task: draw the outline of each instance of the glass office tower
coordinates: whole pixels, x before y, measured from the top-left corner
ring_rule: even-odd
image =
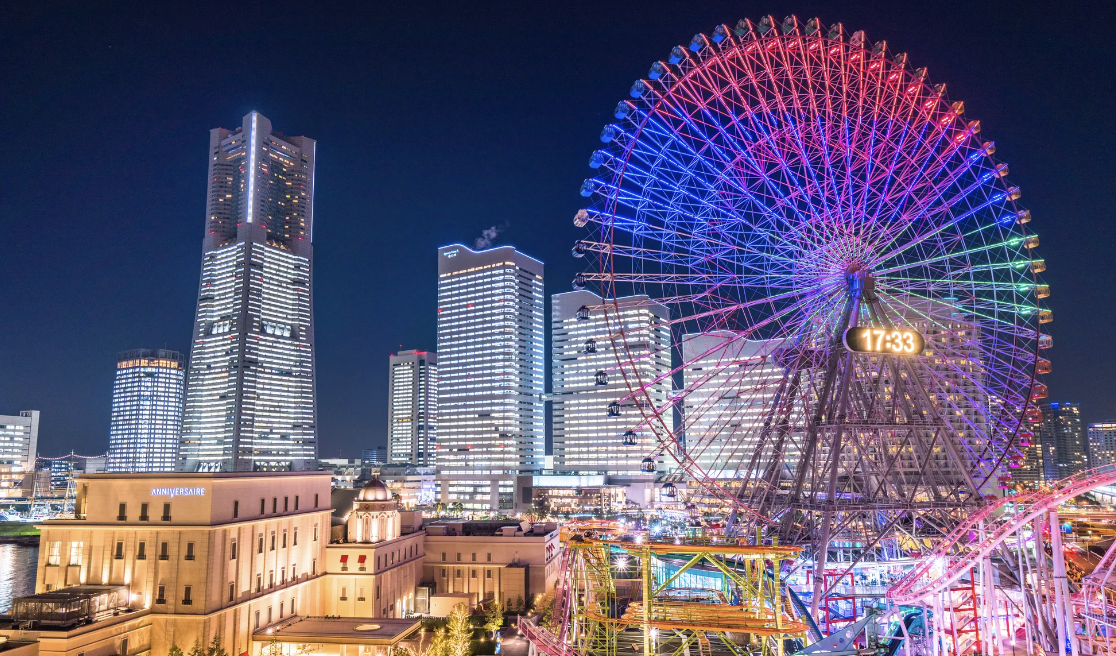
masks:
[[[389,357],[388,463],[406,463],[425,466],[434,464],[434,447],[436,440],[437,370],[437,355],[428,351],[405,350]]]
[[[107,472],[128,472],[143,473],[176,471],[183,413],[185,357],[177,351],[161,349],[138,349],[121,353],[118,358],[113,393],[108,459],[106,466]]]

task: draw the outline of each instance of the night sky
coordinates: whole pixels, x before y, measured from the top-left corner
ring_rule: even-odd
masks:
[[[385,443],[388,354],[399,348],[435,348],[436,247],[455,242],[470,244],[490,225],[508,226],[498,239],[546,262],[547,295],[567,290],[577,267],[568,250],[580,233],[571,223],[598,134],[634,80],[694,34],[761,14],[815,16],[905,51],[978,120],[1035,216],[1054,314],[1050,400],[1081,401],[1086,421],[1116,419],[1116,276],[1111,265],[1116,255],[1116,52],[1114,3],[980,3],[702,2],[412,2],[306,3],[51,3],[26,0],[0,4],[0,115],[6,152],[0,162],[0,413],[41,409],[40,454],[106,451],[116,352],[140,347],[189,351],[204,224],[208,129],[239,126],[242,115],[257,109],[281,132],[318,139],[314,243],[320,456],[358,456],[359,449]]]

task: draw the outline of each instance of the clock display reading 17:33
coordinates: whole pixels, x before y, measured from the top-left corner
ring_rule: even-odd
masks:
[[[866,327],[855,327],[846,329],[843,338],[846,348],[853,352],[876,353],[902,355],[917,355],[922,353],[925,347],[924,337],[917,331],[909,329],[890,329]]]

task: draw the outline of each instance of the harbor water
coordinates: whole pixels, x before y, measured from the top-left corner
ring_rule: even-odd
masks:
[[[38,547],[3,543],[0,547],[0,614],[5,614],[9,612],[14,598],[34,593],[38,553]]]

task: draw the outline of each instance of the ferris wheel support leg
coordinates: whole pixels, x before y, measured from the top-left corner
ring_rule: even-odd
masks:
[[[941,652],[943,631],[942,594],[938,592],[933,599],[934,604],[932,621],[933,630],[931,634],[932,653],[931,656],[941,656]]]
[[[995,639],[991,610],[991,599],[994,595],[994,591],[989,584],[990,576],[990,559],[986,557],[979,561],[978,570],[980,581],[980,595],[979,604],[974,603],[974,608],[979,608],[979,615],[977,619],[980,627],[986,639],[981,641],[982,655],[987,656],[993,656]],[[982,543],[987,539],[984,522],[979,524],[979,538]]]
[[[839,425],[834,431],[830,452],[830,468],[826,502],[827,507],[824,512],[822,528],[817,559],[817,571],[820,575],[816,576],[814,584],[815,592],[813,603],[817,605],[824,586],[824,575],[827,558],[833,519],[836,509],[835,499],[837,482],[841,453],[841,437],[843,433],[843,426]],[[844,420],[848,395],[848,384],[851,371],[854,365],[851,356],[847,356],[840,393],[841,395],[837,417],[839,422]]]
[[[1069,632],[1067,624],[1073,620],[1068,613],[1067,601],[1063,586],[1066,576],[1060,524],[1057,511],[1050,511],[1049,516],[1049,523],[1051,535],[1053,562],[1053,582],[1055,603],[1054,614],[1058,629],[1058,656],[1066,656],[1066,644]],[[1077,656],[1076,649],[1073,649],[1073,656]]]
[[[816,575],[814,583],[815,591],[812,601],[814,606],[813,613],[817,617],[817,606],[824,582],[824,575],[833,517],[836,508],[835,499],[842,444],[843,424],[846,414],[851,374],[855,366],[851,353],[846,353],[837,363],[844,362],[842,378],[838,392],[840,396],[836,418],[838,425],[834,431],[829,454],[830,466],[826,500],[827,508],[824,512],[817,562]],[[848,306],[849,311],[843,324],[856,326],[860,306],[860,296],[855,291]],[[834,342],[839,334],[843,334],[843,327],[835,333]],[[826,417],[827,421],[833,421],[833,417]]]
[[[1031,625],[1031,616],[1027,595],[1027,579],[1024,573],[1024,562],[1027,558],[1026,547],[1024,540],[1024,526],[1015,531],[1016,559],[1014,564],[1020,587],[1022,606],[1020,610],[1028,656],[1032,655],[1030,623]],[[1012,644],[1014,645],[1016,632],[1009,622]],[[1010,548],[1006,550],[1010,553]]]

